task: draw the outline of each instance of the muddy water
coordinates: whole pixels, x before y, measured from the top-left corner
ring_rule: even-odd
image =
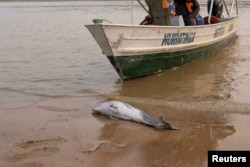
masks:
[[[0,164],[6,167],[41,166],[94,166],[137,166],[141,167],[164,166],[206,166],[207,150],[250,150],[249,119],[250,108],[249,45],[249,24],[248,19],[249,5],[240,6],[241,24],[237,39],[221,51],[209,57],[191,63],[182,67],[164,73],[119,83],[119,77],[103,55],[84,25],[91,23],[92,18],[105,18],[113,22],[124,23],[131,23],[130,2],[76,2],[0,2],[0,9],[0,135]],[[143,110],[156,119],[160,114],[173,125],[181,129],[177,131],[159,131],[141,124],[117,120],[91,114],[91,110],[100,103],[109,99],[118,100],[129,103]],[[134,23],[139,23],[146,13],[137,4],[134,8]]]

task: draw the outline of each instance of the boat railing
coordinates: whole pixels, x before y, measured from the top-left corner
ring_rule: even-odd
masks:
[[[236,16],[238,16],[238,0],[230,0],[232,2],[228,2],[230,1],[228,0],[222,0],[227,14],[227,18],[231,18],[233,15],[233,11],[235,7],[236,11]],[[215,1],[216,0],[211,0],[210,6],[208,12],[209,10],[208,17],[208,24],[213,24],[210,22],[212,15],[212,11]],[[149,14],[149,11],[148,10],[140,0],[137,0],[137,1],[142,8],[144,9],[147,14]],[[133,0],[131,0],[131,22],[133,25]],[[177,23],[177,25],[175,25],[176,23],[173,25],[178,26],[182,26],[182,23]],[[221,20],[222,22],[226,20],[224,16]],[[203,2],[202,1],[202,5],[204,5],[207,3]],[[230,6],[230,11],[228,7],[228,6]]]

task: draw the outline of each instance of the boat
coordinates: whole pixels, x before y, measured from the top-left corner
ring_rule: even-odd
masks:
[[[227,17],[220,18],[220,22],[212,22],[213,15],[211,10],[206,18],[208,23],[203,25],[191,26],[184,26],[180,20],[183,19],[178,16],[177,25],[167,26],[145,25],[115,24],[104,22],[100,22],[96,19],[94,24],[85,25],[92,35],[116,71],[123,80],[133,79],[165,71],[178,67],[196,60],[213,54],[221,49],[238,37],[236,33],[239,28],[239,21],[237,0],[232,0],[230,5],[232,10],[228,10],[225,0],[222,0],[227,13]],[[232,15],[233,11],[233,8],[236,8],[236,14]],[[214,0],[211,0],[211,5],[206,5],[212,7]]]

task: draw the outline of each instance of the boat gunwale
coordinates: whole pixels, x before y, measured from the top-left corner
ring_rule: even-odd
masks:
[[[105,23],[89,24],[84,25],[87,27],[88,26],[100,26],[107,27],[105,26],[114,27],[132,27],[136,28],[137,27],[141,29],[142,28],[165,28],[174,29],[178,28],[178,29],[182,28],[187,29],[194,29],[206,27],[212,27],[216,26],[230,22],[234,22],[233,21],[240,18],[239,16],[235,16],[234,17],[226,18],[223,19],[227,19],[221,22],[214,24],[194,25],[196,26],[167,26],[151,25],[144,25],[128,24],[121,24]]]

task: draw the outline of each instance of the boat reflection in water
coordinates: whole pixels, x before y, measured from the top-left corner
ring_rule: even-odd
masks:
[[[235,64],[237,65],[238,58],[232,54],[234,50],[234,48],[238,48],[239,43],[238,39],[231,44],[226,47],[219,52],[214,55],[200,60],[176,69],[166,72],[134,80],[130,80],[123,83],[120,93],[122,96],[137,97],[144,97],[156,99],[161,99],[173,101],[191,101],[195,100],[202,101],[224,99],[229,99],[231,96],[230,92],[234,89],[232,85],[234,82],[233,74],[235,73],[234,68]]]

